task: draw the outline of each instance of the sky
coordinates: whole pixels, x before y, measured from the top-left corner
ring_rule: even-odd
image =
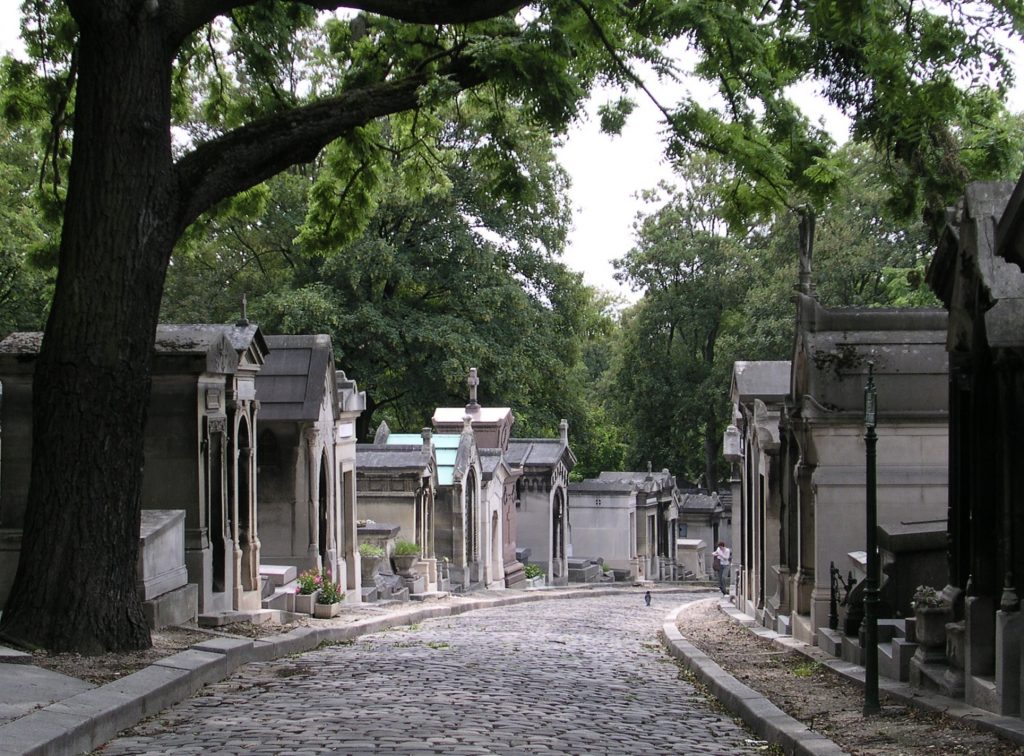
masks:
[[[655,187],[659,181],[673,182],[673,173],[664,158],[660,112],[643,94],[631,95],[637,105],[621,135],[613,137],[601,133],[596,113],[598,105],[619,95],[609,91],[598,91],[587,105],[587,114],[576,123],[562,140],[557,156],[571,177],[570,199],[573,210],[573,225],[563,259],[568,266],[583,273],[585,282],[633,302],[639,295],[614,281],[611,261],[624,255],[634,245],[632,223],[643,205],[637,194],[643,190]],[[817,95],[811,83],[789,94],[808,112],[814,113],[837,142],[845,141],[848,130],[847,120]],[[707,104],[714,95],[706,84],[693,80],[663,83],[640,71],[641,75],[658,100],[669,107],[685,95],[690,95]],[[0,50],[21,50],[18,38],[20,0],[0,0]],[[1019,81],[1009,101],[1012,109],[1024,110],[1024,81]],[[1017,45],[1017,62],[1024,61]],[[1024,80],[1024,70],[1018,77]]]

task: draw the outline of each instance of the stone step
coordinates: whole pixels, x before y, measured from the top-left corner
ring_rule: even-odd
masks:
[[[4,646],[0,646],[0,663],[9,664],[31,664],[33,659],[32,654]]]
[[[364,587],[361,588],[361,601],[365,603],[372,603],[378,601],[378,595],[376,587]]]
[[[817,631],[817,646],[836,658],[842,655],[842,642],[843,634],[838,630],[832,630],[826,627],[825,628],[819,627]]]
[[[262,608],[291,612],[295,612],[294,590],[288,590],[284,588],[276,589],[269,597],[263,599],[262,604]]]
[[[261,610],[231,611],[199,615],[197,624],[201,627],[214,628],[237,623],[244,623],[260,625],[270,622],[280,622],[282,612],[278,610],[259,609]]]
[[[411,601],[430,601],[443,599],[450,595],[447,591],[426,591],[419,593],[413,593],[408,596]]]
[[[284,565],[260,564],[260,575],[269,578],[275,586],[282,586],[295,580],[297,576],[296,566]]]

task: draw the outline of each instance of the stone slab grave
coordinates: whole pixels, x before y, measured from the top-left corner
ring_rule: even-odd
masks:
[[[150,626],[155,629],[192,620],[197,616],[198,586],[189,583],[185,563],[185,546],[184,542],[185,510],[151,510],[143,509],[141,514],[139,552],[136,567],[136,588],[143,605],[144,613]]]
[[[597,582],[600,578],[603,571],[595,559],[576,557],[570,557],[568,560],[568,576],[570,582],[579,583],[586,583]]]

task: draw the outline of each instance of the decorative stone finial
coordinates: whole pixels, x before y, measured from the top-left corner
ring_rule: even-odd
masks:
[[[469,402],[466,407],[469,410],[479,408],[479,404],[477,398],[477,388],[479,384],[479,379],[477,373],[477,368],[471,367],[469,373],[467,380],[467,385],[469,389]]]
[[[432,446],[432,429],[428,427],[424,427],[421,432],[422,446],[423,451],[429,453]]]
[[[463,428],[463,432],[467,432],[471,431],[472,427],[472,418],[469,414],[465,414],[463,418],[464,427]]]
[[[560,439],[563,444],[568,445],[568,431],[569,425],[567,420],[563,418],[559,424]]]

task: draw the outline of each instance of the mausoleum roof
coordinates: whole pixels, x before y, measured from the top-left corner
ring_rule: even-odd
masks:
[[[778,361],[735,361],[733,369],[733,399],[742,402],[757,398],[767,401],[780,401],[788,395],[790,386],[791,363],[788,359]]]
[[[317,421],[323,403],[325,390],[334,383],[333,352],[330,337],[326,335],[267,335],[266,341],[270,351],[256,380],[256,398],[261,402],[260,419],[270,421]]]
[[[157,328],[153,351],[159,355],[207,356],[208,360],[214,358],[221,372],[233,372],[245,354],[249,354],[249,366],[261,364],[268,351],[266,342],[257,324],[236,325],[220,324],[160,324]],[[43,332],[20,332],[10,334],[0,344],[0,354],[23,355],[38,354],[43,338]],[[229,365],[216,354],[222,340],[226,340],[227,346],[236,353],[230,360],[235,364]]]
[[[512,413],[511,408],[505,407],[486,407],[478,406],[473,408],[461,407],[436,407],[432,420],[434,426],[445,425],[462,425],[464,416],[469,414],[474,424],[498,424],[508,419]]]
[[[233,349],[237,352],[242,352],[248,349],[255,339],[263,340],[262,351],[266,353],[266,344],[256,324],[239,325],[217,324],[160,324],[157,328],[155,344],[155,352],[160,353],[205,354],[221,335],[225,336]]]
[[[946,349],[946,312],[937,309],[883,308],[826,308],[806,294],[798,294],[798,328],[791,393],[798,400],[808,396],[817,413],[842,412],[863,414],[868,362],[873,362],[879,414],[945,414],[948,401],[948,359]]]
[[[568,446],[560,439],[514,438],[509,440],[506,456],[507,462],[512,466],[535,467],[554,467],[562,460],[570,470],[575,464],[576,460]]]
[[[454,475],[458,460],[458,455],[461,438],[461,434],[432,434],[430,439],[433,446],[437,469],[437,479],[438,485],[454,485]],[[408,445],[417,444],[422,446],[422,437],[418,434],[390,433],[387,438],[387,445]]]
[[[688,513],[712,513],[716,511],[721,511],[723,507],[719,495],[716,493],[693,492],[683,493],[680,509]]]
[[[357,460],[356,467],[357,471],[384,470],[409,470],[422,471],[428,469],[430,465],[430,454],[422,450],[422,444],[408,445],[389,444],[385,445],[369,444],[356,444],[356,451]]]

